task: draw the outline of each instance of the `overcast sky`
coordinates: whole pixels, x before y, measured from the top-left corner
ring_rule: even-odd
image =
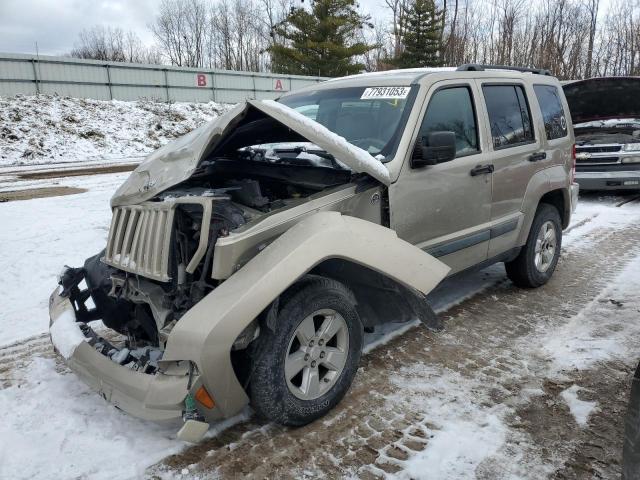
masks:
[[[157,8],[158,0],[0,0],[0,52],[25,53],[35,53],[35,44],[37,40],[40,53],[53,55],[67,53],[71,50],[80,30],[99,24],[134,30],[145,43],[149,43],[153,40],[147,26],[154,16]]]
[[[68,53],[72,49],[80,31],[97,24],[134,30],[145,44],[153,44],[153,38],[147,26],[153,20],[160,0],[0,0],[0,52],[23,53],[35,53],[35,41],[38,43],[39,53],[51,55]],[[387,13],[384,7],[384,0],[360,0],[361,9],[379,19]],[[601,0],[600,15],[605,11],[611,0]]]
[[[134,30],[147,45],[154,42],[147,25],[154,18],[160,0],[0,0],[0,52],[21,53],[35,53],[35,44],[37,40],[39,53],[51,55],[68,53],[73,47],[81,30],[97,24]],[[361,0],[362,8],[367,11],[380,10],[384,0]]]

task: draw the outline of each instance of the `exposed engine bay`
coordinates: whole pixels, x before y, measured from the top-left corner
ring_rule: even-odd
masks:
[[[150,374],[155,369],[171,329],[184,314],[221,282],[211,278],[215,242],[248,223],[258,221],[264,215],[302,203],[310,196],[352,181],[352,172],[340,164],[330,155],[309,143],[299,142],[282,144],[276,143],[225,150],[206,159],[188,180],[158,195],[149,205],[162,205],[180,201],[173,211],[168,248],[168,281],[159,281],[108,264],[111,241],[106,250],[86,260],[84,269],[74,269],[76,275],[83,275],[87,285],[87,293],[75,297],[91,298],[96,307],[94,313],[88,310],[87,319],[100,318],[106,326],[126,337],[126,341],[118,347],[89,329],[84,332],[96,349],[118,363]],[[113,258],[133,267],[143,259],[134,253],[135,245],[143,243],[143,234],[137,234],[144,217],[144,212],[135,217],[131,211],[121,225],[112,222],[110,238],[122,230],[120,248]],[[202,235],[206,235],[206,252],[190,272],[188,267],[202,242]],[[254,329],[238,339],[238,348],[244,348],[255,336]],[[211,208],[207,231],[201,229],[207,225],[202,216],[206,214],[202,202],[210,201]],[[157,226],[149,235],[160,236]]]
[[[636,122],[631,120],[619,120],[615,121],[609,120],[608,121],[592,122],[574,125],[577,144],[587,144],[598,145],[607,144],[621,144],[636,143],[640,142],[640,122]]]

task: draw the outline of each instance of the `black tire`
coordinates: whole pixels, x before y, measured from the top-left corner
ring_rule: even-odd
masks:
[[[512,261],[505,263],[505,267],[508,278],[517,286],[523,288],[535,288],[545,284],[551,277],[556,267],[560,255],[562,236],[562,226],[559,212],[555,207],[549,204],[541,203],[538,208],[531,227],[526,244],[522,248],[518,256]],[[551,263],[545,271],[541,271],[536,267],[535,260],[535,255],[536,241],[539,233],[542,227],[547,222],[551,222],[555,228],[556,246],[554,255]]]
[[[324,415],[339,403],[349,388],[356,373],[361,355],[363,340],[363,327],[356,310],[354,297],[346,287],[337,281],[323,277],[309,276],[294,286],[282,296],[278,314],[273,329],[263,325],[254,350],[254,362],[249,391],[252,406],[259,416],[283,425],[292,426],[302,426]],[[310,400],[300,399],[291,392],[285,377],[285,358],[289,353],[290,343],[297,329],[304,319],[321,309],[331,309],[339,313],[345,321],[348,329],[348,349],[346,362],[331,388],[320,397]]]

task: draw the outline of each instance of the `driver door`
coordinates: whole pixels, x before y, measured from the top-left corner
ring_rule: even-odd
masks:
[[[456,81],[435,83],[428,95],[413,140],[422,139],[431,131],[453,131],[456,137],[456,156],[453,160],[419,168],[413,168],[411,163],[412,151],[408,152],[398,180],[389,188],[390,204],[390,224],[399,237],[416,245],[442,261],[452,268],[452,273],[468,268],[487,259],[490,236],[490,226],[493,164],[489,155],[484,132],[478,125],[478,110],[484,108],[478,100],[480,96],[474,83]]]

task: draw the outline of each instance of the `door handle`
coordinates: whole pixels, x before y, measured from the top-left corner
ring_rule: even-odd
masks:
[[[485,165],[478,165],[473,168],[470,172],[471,177],[472,176],[476,176],[478,175],[492,173],[494,170],[494,165],[492,164],[487,164]]]
[[[528,160],[532,162],[538,161],[546,159],[546,152],[535,152],[528,157]]]

